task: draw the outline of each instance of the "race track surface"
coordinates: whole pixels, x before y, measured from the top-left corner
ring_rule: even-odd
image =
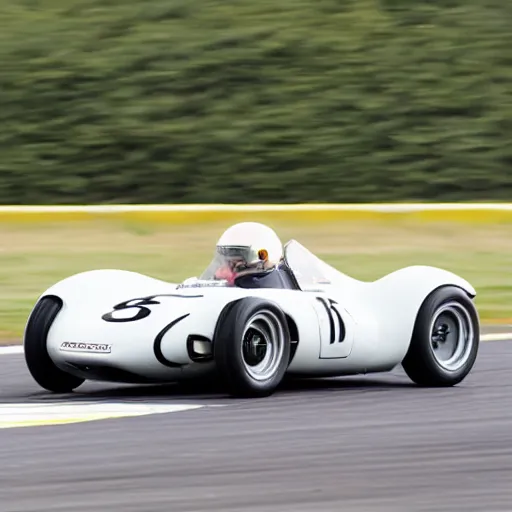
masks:
[[[420,389],[411,384],[399,369],[388,375],[291,383],[272,398],[256,400],[234,400],[213,392],[209,395],[168,387],[138,387],[86,384],[71,396],[53,396],[39,390],[26,371],[21,355],[0,356],[0,403],[31,403],[60,401],[198,403],[207,407],[184,412],[52,426],[0,429],[0,512],[200,512],[205,511],[288,512],[420,512],[509,512],[512,508],[512,341],[483,343],[474,371],[459,387],[448,389]]]

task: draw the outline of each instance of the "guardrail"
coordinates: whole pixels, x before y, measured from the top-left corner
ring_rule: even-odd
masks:
[[[27,222],[50,221],[54,222],[97,219],[119,219],[123,220],[174,223],[184,223],[205,222],[221,220],[282,220],[306,222],[381,219],[405,218],[415,220],[473,222],[512,222],[512,203],[380,203],[378,204],[148,204],[82,205],[19,206],[13,205],[0,206],[0,222]]]

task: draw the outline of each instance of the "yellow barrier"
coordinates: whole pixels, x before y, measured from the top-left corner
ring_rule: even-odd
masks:
[[[356,221],[372,220],[377,221],[446,222],[459,222],[475,224],[512,223],[512,205],[479,205],[446,205],[235,205],[231,206],[215,205],[166,206],[156,205],[141,206],[83,207],[0,207],[0,223],[43,223],[93,221],[119,221],[173,224],[192,224],[224,221],[235,222],[247,220],[257,220],[263,222],[297,222],[302,223]]]

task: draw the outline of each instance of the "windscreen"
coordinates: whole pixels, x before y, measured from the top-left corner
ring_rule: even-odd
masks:
[[[229,284],[233,284],[236,277],[240,275],[258,271],[257,267],[253,264],[248,265],[248,263],[254,260],[254,254],[252,254],[251,248],[242,246],[238,247],[232,246],[226,247],[218,246],[215,252],[212,260],[200,277],[201,280],[224,280]]]
[[[334,276],[335,270],[331,268],[297,241],[292,240],[286,244],[284,251],[284,257],[287,265],[293,273],[301,289],[310,288],[331,284]]]

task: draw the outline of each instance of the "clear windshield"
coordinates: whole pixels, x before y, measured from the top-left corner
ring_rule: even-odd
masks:
[[[261,265],[258,263],[254,263],[254,255],[250,247],[237,247],[233,246],[227,247],[217,247],[212,260],[208,266],[201,275],[199,279],[203,281],[222,281],[233,286],[235,278],[239,276],[261,271]]]
[[[337,270],[327,264],[295,240],[290,240],[286,245],[284,249],[284,257],[286,263],[293,273],[301,289],[316,288],[335,283],[340,277]]]

